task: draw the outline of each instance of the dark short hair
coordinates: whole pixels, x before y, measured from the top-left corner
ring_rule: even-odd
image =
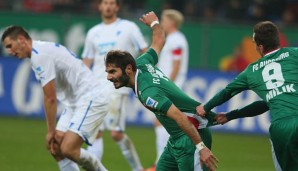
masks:
[[[31,38],[28,33],[23,27],[19,26],[12,25],[8,27],[7,27],[4,32],[2,36],[1,41],[3,42],[6,37],[10,37],[12,39],[16,40],[17,38],[17,36],[21,35],[25,37],[27,39],[31,39]]]
[[[121,68],[122,71],[126,71],[125,70],[127,66],[127,65],[131,65],[134,72],[135,71],[137,70],[136,66],[136,62],[132,55],[129,52],[117,50],[112,50],[108,52],[105,59],[105,64],[106,66],[111,65],[115,65],[117,67]]]
[[[279,30],[277,26],[273,23],[269,21],[264,21],[256,24],[253,29],[254,35],[254,41],[255,41],[257,45],[263,45],[265,53],[266,52],[278,48],[280,45],[279,34]]]
[[[117,5],[120,6],[121,2],[120,0],[115,0]],[[100,3],[104,0],[98,0],[98,4],[102,4]]]

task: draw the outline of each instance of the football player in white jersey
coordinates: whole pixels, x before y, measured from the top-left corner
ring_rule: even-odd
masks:
[[[116,90],[112,84],[107,79],[104,62],[106,54],[111,50],[122,50],[130,52],[134,56],[147,50],[147,45],[141,32],[137,25],[130,21],[116,17],[120,7],[119,0],[101,0],[98,7],[101,14],[102,22],[94,26],[88,31],[82,56],[84,62],[88,67],[92,67],[92,69],[98,79],[105,81],[106,85],[110,87],[110,100],[109,111],[104,123],[105,128],[101,129],[95,142],[92,147],[88,147],[88,150],[94,154],[101,160],[103,153],[103,141],[101,137],[101,132],[105,129],[110,130],[112,138],[117,142],[124,156],[134,171],[138,171],[143,169],[133,143],[125,133],[125,119],[129,89],[123,88]]]
[[[160,54],[158,66],[164,74],[174,82],[178,87],[182,89],[186,78],[188,67],[188,43],[183,33],[179,29],[183,21],[184,17],[179,11],[171,9],[167,9],[162,12],[161,20],[161,24],[166,34],[166,41],[164,46]],[[156,164],[166,145],[169,136],[167,132],[163,126],[159,123],[157,119],[154,120],[156,139],[157,157],[155,163]],[[150,171],[155,170],[155,164],[150,168],[146,170]]]
[[[56,160],[61,171],[79,171],[79,165],[86,170],[91,171],[101,171],[106,170],[95,156],[81,147],[84,142],[89,145],[93,143],[103,119],[107,113],[108,103],[108,99],[103,85],[95,78],[93,74],[73,53],[63,46],[56,43],[39,41],[32,40],[30,36],[22,27],[16,26],[10,26],[4,32],[1,39],[9,54],[17,57],[21,59],[29,58],[31,62],[33,70],[42,87],[44,95],[44,107],[46,118],[47,127],[46,146],[52,155]],[[57,99],[69,110],[64,112],[56,125]]]

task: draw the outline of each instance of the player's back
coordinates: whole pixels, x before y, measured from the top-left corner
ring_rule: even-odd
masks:
[[[135,91],[138,97],[143,104],[150,110],[155,113],[157,118],[163,125],[171,136],[178,137],[184,134],[175,121],[167,117],[166,113],[171,104],[173,104],[181,111],[185,114],[194,125],[197,129],[204,128],[208,126],[213,124],[213,114],[207,116],[211,116],[207,120],[200,117],[196,114],[196,107],[201,104],[188,96],[179,88],[157,68],[152,60],[157,60],[157,55],[153,49],[149,49],[148,51],[137,59],[137,65],[138,71],[136,75],[136,86]]]
[[[297,105],[298,107],[298,48],[282,48],[269,53],[260,59],[256,62],[250,65],[247,69],[247,81],[249,85],[250,89],[254,90],[260,97],[268,103],[270,110],[271,118],[272,122],[282,118],[291,116],[295,115],[298,116]]]
[[[32,67],[35,72],[37,77],[40,81],[43,86],[55,78],[55,86],[58,100],[67,106],[73,107],[79,104],[88,103],[92,97],[96,96],[101,97],[105,100],[104,92],[103,87],[98,80],[96,80],[92,72],[84,65],[82,61],[75,56],[75,54],[63,46],[53,42],[33,41],[33,50],[31,58]]]

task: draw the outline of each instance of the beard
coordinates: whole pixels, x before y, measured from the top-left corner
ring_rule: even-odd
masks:
[[[111,10],[113,9],[107,9],[106,11],[102,13],[102,17],[106,19],[110,19],[114,17],[115,14],[116,13]]]
[[[113,84],[114,82],[114,86],[116,89],[120,89],[119,88],[127,86],[129,82],[129,78],[130,79],[128,75],[127,75],[124,71],[121,77],[120,77],[116,80],[112,80]],[[118,82],[119,84],[120,85],[115,85],[115,82]]]

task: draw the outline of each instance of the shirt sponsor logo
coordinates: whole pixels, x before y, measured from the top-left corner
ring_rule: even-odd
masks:
[[[158,103],[158,102],[153,99],[149,97],[148,97],[146,101],[146,106],[150,107],[155,109],[157,107]]]

